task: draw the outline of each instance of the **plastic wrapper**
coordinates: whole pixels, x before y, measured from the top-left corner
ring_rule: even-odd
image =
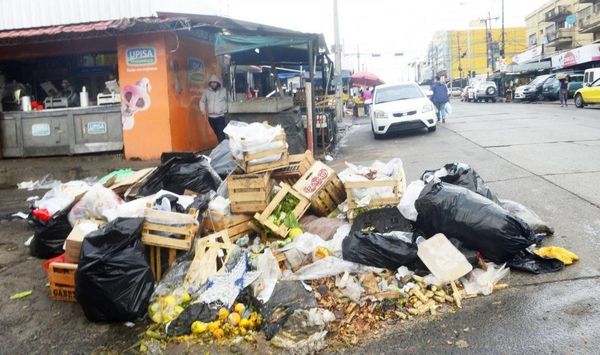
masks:
[[[94,218],[101,219],[105,218],[104,212],[115,208],[123,202],[120,197],[115,194],[111,189],[106,188],[100,184],[94,184],[73,207],[69,213],[68,218],[73,227],[77,221],[77,220]]]
[[[403,216],[407,219],[414,222],[417,220],[418,213],[415,206],[415,201],[417,200],[425,185],[423,181],[417,180],[410,183],[407,187],[406,191],[401,198],[398,209]]]
[[[505,209],[512,215],[519,218],[529,225],[532,230],[537,234],[544,234],[550,236],[554,235],[554,229],[547,223],[540,218],[537,214],[521,204],[514,201],[508,200],[500,200],[501,206]]]
[[[52,189],[56,187],[61,185],[60,181],[53,179],[52,174],[47,174],[41,179],[34,181],[24,181],[17,184],[18,189],[26,189],[30,191],[42,189]]]
[[[266,248],[265,251],[256,258],[256,270],[261,274],[257,280],[253,285],[256,298],[264,303],[268,301],[272,294],[276,284],[282,275],[277,259],[273,255],[270,249]]]
[[[422,179],[425,183],[428,183],[434,179],[437,178],[443,182],[463,187],[468,189],[497,203],[499,203],[499,201],[495,194],[491,191],[487,185],[477,172],[467,164],[461,163],[451,163],[446,165],[440,169],[427,171],[423,174]]]
[[[344,239],[343,244],[343,259],[364,265],[395,270],[402,266],[406,266],[410,268],[418,261],[417,250],[417,245],[413,243],[409,243],[399,238],[392,235],[386,235],[374,233],[355,232]]]
[[[510,273],[510,269],[506,268],[506,264],[501,265],[497,265],[493,263],[487,263],[487,270],[485,271],[479,268],[475,269],[471,272],[461,279],[464,289],[468,295],[476,295],[480,294],[487,295],[492,294],[495,284]]]
[[[303,231],[306,232],[317,235],[324,240],[328,240],[332,239],[338,229],[348,223],[344,220],[335,218],[318,217],[310,215],[308,216],[304,216],[299,222],[301,226]]]
[[[229,140],[225,139],[214,148],[211,152],[209,156],[211,165],[220,177],[224,179],[232,172],[237,168],[235,161],[233,160],[229,146]]]
[[[317,307],[317,303],[313,293],[307,290],[301,282],[297,281],[280,281],[277,284],[269,301],[265,303],[261,311],[265,323],[262,329],[264,331],[266,339],[269,340],[280,331],[292,314],[298,309],[308,309]]]
[[[276,137],[284,133],[280,125],[274,126],[266,126],[260,123],[253,123],[249,124],[237,121],[230,121],[223,132],[229,136],[229,147],[232,155],[239,160],[243,160],[243,153],[256,153],[283,147],[285,143],[279,140],[275,140]],[[281,154],[274,154],[274,155],[250,161],[249,164],[252,165],[266,163],[276,161],[281,158]]]
[[[403,172],[403,165],[401,159],[392,159],[387,163],[383,163],[379,161],[375,161],[370,167],[359,166],[346,162],[347,168],[338,174],[339,179],[343,182],[364,182],[371,181],[394,180],[399,178]],[[394,196],[392,187],[372,187],[370,188],[356,188],[352,189],[352,197],[360,208],[369,204],[372,199],[389,198]]]
[[[77,196],[81,195],[92,187],[87,183],[83,181],[71,181],[66,183],[56,186],[49,191],[39,200],[35,201],[34,208],[47,209],[51,215],[66,208],[72,204]]]
[[[38,224],[34,227],[35,231],[34,235],[29,246],[30,254],[35,257],[47,259],[57,256],[64,253],[63,246],[72,229],[67,217],[69,209],[68,208],[53,215],[47,222]]]
[[[203,156],[177,156],[177,154],[161,165],[148,176],[138,192],[138,196],[148,196],[156,193],[163,189],[182,196],[186,189],[187,190],[203,194],[218,188],[222,181],[218,175],[210,165],[209,161]]]
[[[144,220],[140,218],[117,219],[98,230],[87,235],[82,244],[79,264],[76,274],[76,297],[89,321],[132,321],[146,314],[154,283],[154,279],[146,258],[144,247],[141,240],[141,231]]]
[[[372,270],[364,265],[363,265],[348,261],[342,259],[334,256],[329,256],[322,259],[320,259],[299,269],[295,273],[286,275],[284,274],[282,278],[288,280],[313,280],[338,275],[346,272],[351,273],[358,273]]]
[[[415,204],[418,212],[416,227],[423,232],[425,237],[430,237],[441,232],[449,238],[454,238],[462,242],[464,247],[481,252],[484,257],[496,263],[506,262],[519,252],[535,243],[533,231],[523,221],[514,217],[493,201],[463,187],[444,183],[438,180],[434,180],[426,185]]]

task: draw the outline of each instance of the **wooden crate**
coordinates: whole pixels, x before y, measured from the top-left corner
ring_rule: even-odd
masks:
[[[252,153],[244,152],[242,160],[236,160],[236,162],[246,174],[270,171],[289,166],[289,156],[288,149],[284,133],[275,138],[275,141],[280,141],[283,143],[282,147],[267,150],[260,152]],[[251,161],[271,156],[277,154],[281,155],[280,159],[272,162],[257,164],[250,164]]]
[[[234,246],[229,237],[226,231],[221,231],[196,240],[195,251],[195,255],[184,280],[184,287],[189,288],[196,289],[206,282],[212,276],[218,272],[227,261],[229,256],[229,252]],[[220,255],[225,256],[221,260],[219,268]]]
[[[305,174],[315,162],[312,152],[309,150],[302,154],[289,155],[289,166],[285,168],[280,169],[273,171],[272,176],[273,179],[280,182],[284,182],[289,185],[293,185],[299,180],[301,176]]]
[[[311,167],[294,185],[293,188],[305,197],[311,201],[311,208],[317,215],[325,217],[335,210],[339,204],[346,200],[346,192],[342,183],[333,169],[322,163],[317,161]]]
[[[48,277],[50,286],[49,288],[50,298],[56,301],[77,302],[75,295],[75,275],[77,268],[77,264],[57,262],[53,262],[49,264],[48,273]]]
[[[230,204],[230,208],[233,213],[253,213],[263,211],[267,206],[270,200],[271,194],[273,187],[273,182],[271,178],[271,172],[263,172],[265,173],[231,175],[227,178],[227,182]]]
[[[255,219],[276,234],[285,239],[289,231],[289,228],[283,224],[278,226],[267,219],[273,213],[276,208],[283,200],[286,195],[290,194],[297,198],[299,201],[295,208],[292,212],[298,221],[302,217],[310,205],[310,201],[296,191],[289,185],[285,183],[280,183],[281,189],[262,213],[255,213]]]
[[[204,229],[210,233],[223,231],[227,231],[229,238],[235,242],[240,237],[246,234],[254,232],[254,224],[252,215],[242,214],[235,214],[227,216],[217,212],[209,210],[206,213],[203,223]]]
[[[195,236],[199,230],[199,226],[193,222],[197,219],[198,213],[195,209],[191,209],[189,214],[161,211],[146,208],[144,212],[145,219],[142,231],[142,243],[149,247],[150,261],[150,266],[156,280],[160,280],[162,276],[162,249],[168,249],[168,258],[167,263],[169,267],[175,261],[177,250],[182,250],[186,251],[191,249]]]
[[[348,214],[347,212],[348,219],[354,219],[356,214],[356,210],[358,207],[352,197],[352,189],[357,188],[389,187],[393,187],[393,196],[388,198],[372,199],[367,207],[383,207],[389,205],[398,205],[403,194],[406,189],[406,179],[404,171],[400,170],[399,176],[395,179],[391,180],[369,181],[361,182],[345,182],[344,185],[345,186],[348,204]]]
[[[315,214],[322,217],[326,217],[334,211],[336,210],[338,205],[345,201],[347,196],[345,188],[343,184],[339,178],[335,175],[313,199],[311,202],[311,208]]]

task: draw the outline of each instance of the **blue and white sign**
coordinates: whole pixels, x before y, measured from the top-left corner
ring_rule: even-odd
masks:
[[[49,136],[51,132],[50,127],[50,125],[46,123],[40,123],[36,124],[31,125],[31,132],[32,136],[36,137],[40,137]]]
[[[106,122],[102,121],[97,121],[95,122],[88,122],[87,125],[87,133],[92,135],[101,134],[106,134],[107,132],[107,126]]]
[[[126,64],[129,66],[142,66],[155,65],[157,61],[157,53],[155,47],[135,47],[131,48],[127,48],[126,53]]]

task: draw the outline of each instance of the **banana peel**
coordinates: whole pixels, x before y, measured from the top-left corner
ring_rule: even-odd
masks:
[[[575,254],[571,252],[564,248],[555,246],[549,246],[543,247],[538,249],[534,251],[537,255],[544,258],[557,259],[564,263],[566,265],[571,265],[574,261],[578,261],[579,257]]]

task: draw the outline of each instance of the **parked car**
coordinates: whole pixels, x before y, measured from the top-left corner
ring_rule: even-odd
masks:
[[[545,75],[541,75],[535,78],[533,81],[526,85],[519,86],[515,91],[515,100],[544,101],[544,96],[542,91],[543,89],[543,85],[553,74],[547,74]]]
[[[426,94],[422,87],[412,82],[402,82],[404,83],[380,85],[376,87],[373,96],[373,102],[370,115],[373,135],[375,139],[379,139],[388,133],[409,130],[427,128],[429,132],[435,131],[437,119],[434,106]]]
[[[484,101],[487,102],[491,101],[496,103],[498,91],[495,82],[489,81],[483,81],[478,83],[473,87],[473,91],[474,101],[480,102]]]
[[[545,81],[543,85],[543,95],[546,100],[558,100],[559,96],[560,87],[559,74],[557,74]],[[568,98],[572,98],[575,92],[583,86],[583,74],[578,74],[568,73],[569,79],[569,83]]]
[[[584,72],[583,86],[588,86],[597,79],[600,78],[600,68],[589,68],[591,69],[586,69]]]
[[[587,105],[592,104],[600,104],[600,77],[588,86],[582,88],[576,91],[574,97],[576,107],[582,108]]]

